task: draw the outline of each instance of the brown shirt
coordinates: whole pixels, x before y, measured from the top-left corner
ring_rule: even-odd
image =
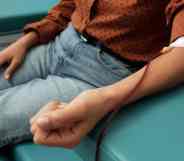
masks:
[[[130,60],[139,61],[148,61],[160,55],[160,50],[171,41],[175,40],[178,37],[184,35],[184,0],[61,0],[59,4],[55,6],[43,20],[25,26],[25,33],[33,30],[37,32],[39,36],[40,43],[46,43],[52,39],[58,34],[65,29],[69,22],[71,21],[75,28],[82,33],[86,33],[102,42],[107,47],[122,57]]]

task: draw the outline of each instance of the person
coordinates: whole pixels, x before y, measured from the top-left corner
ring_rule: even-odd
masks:
[[[1,71],[0,78],[0,146],[19,142],[33,137],[35,143],[53,146],[62,146],[67,148],[71,148],[79,144],[81,139],[89,133],[102,118],[110,112],[118,108],[122,108],[127,104],[131,103],[146,96],[177,85],[183,83],[184,63],[183,65],[184,53],[183,47],[168,47],[170,43],[177,41],[184,35],[184,22],[183,18],[184,14],[184,0],[169,0],[137,1],[131,0],[127,1],[117,0],[89,0],[84,1],[78,0],[62,0],[52,9],[45,18],[40,21],[26,25],[24,29],[25,35],[19,39],[8,47],[1,51],[0,56]],[[146,76],[134,93],[127,99],[125,99],[142,77],[145,71],[145,65],[149,63],[149,69]],[[31,133],[29,129],[31,126]]]

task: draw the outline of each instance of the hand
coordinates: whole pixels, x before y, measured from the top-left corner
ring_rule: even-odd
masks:
[[[16,70],[22,63],[25,56],[27,52],[28,48],[37,43],[38,39],[36,33],[32,32],[30,32],[18,40],[14,43],[12,44],[2,51],[0,51],[0,66],[7,64],[8,64],[7,70],[6,68],[4,75],[4,78],[8,80],[9,79],[10,79],[13,74]]]
[[[18,67],[19,67],[23,60],[26,52],[27,51],[25,46],[23,46],[21,42],[18,41],[12,44],[8,47],[2,51],[0,53],[0,65],[3,65],[8,63],[8,66],[6,70],[5,71],[4,75],[5,79],[10,79],[12,75]]]
[[[63,108],[47,107],[48,108],[56,109],[49,112],[42,113],[33,121],[31,121],[31,125],[34,138],[34,142],[38,144],[42,144],[50,146],[61,146],[67,148],[71,148],[79,144],[81,139],[88,134],[89,131],[95,127],[96,123],[104,117],[109,111],[109,109],[112,109],[115,105],[113,101],[108,95],[108,93],[102,88],[98,89],[94,89],[86,91],[82,93],[69,103],[64,105]],[[54,106],[51,103],[50,106]]]
[[[44,114],[44,115],[51,112],[51,111],[55,111],[56,109],[60,109],[64,107],[64,105],[65,105],[67,104],[59,101],[52,101],[50,102],[46,105],[38,112],[37,113],[34,117],[32,117],[31,121],[30,119],[30,124],[32,124],[31,128],[31,132],[34,133],[36,129],[37,128],[35,123],[34,123],[38,118]]]

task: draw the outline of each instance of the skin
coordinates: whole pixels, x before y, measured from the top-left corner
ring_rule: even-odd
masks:
[[[5,70],[4,74],[4,78],[8,80],[9,80],[18,67],[21,65],[26,55],[28,49],[38,43],[38,37],[36,33],[35,32],[31,32],[22,37],[14,43],[7,47],[7,48],[0,52],[0,64],[1,66],[8,63],[7,69]]]
[[[58,105],[48,105],[52,107],[45,106],[45,111],[38,114],[37,118],[33,118],[30,123],[31,123],[31,130],[33,134],[35,143],[51,146],[61,146],[67,148],[72,148],[78,144],[79,144],[81,139],[88,134],[89,131],[94,128],[98,121],[102,119],[108,112],[116,109],[120,107],[123,108],[127,104],[131,103],[145,96],[150,95],[159,91],[173,87],[184,82],[184,78],[180,76],[182,76],[184,72],[184,66],[183,62],[184,56],[184,48],[165,48],[163,54],[152,61],[149,68],[148,72],[145,78],[135,92],[131,96],[128,100],[124,100],[129,92],[131,92],[134,87],[140,80],[145,71],[145,67],[137,72],[122,80],[112,85],[100,88],[89,90],[84,92],[80,94],[69,103],[64,105],[62,109],[57,109],[54,111],[50,111],[50,109]]]
[[[125,100],[127,95],[135,86],[140,80],[145,71],[145,67],[126,78],[118,82],[111,85],[99,88],[88,90],[80,94],[70,102],[66,104],[66,103],[58,101],[53,101],[43,107],[30,121],[30,125],[34,140],[35,143],[51,146],[61,146],[67,148],[72,148],[78,144],[83,137],[87,135],[104,116],[111,111],[121,107],[122,109],[127,104],[131,103],[145,96],[150,95],[159,91],[173,87],[184,82],[184,77],[181,76],[184,74],[184,48],[165,48],[162,55],[153,60],[150,65],[147,75],[141,84],[129,99]],[[26,56],[26,51],[31,47],[38,43],[38,38],[35,32],[31,32],[23,37],[0,53],[0,64],[10,62],[10,64],[5,72],[5,78],[8,72],[10,78],[13,73],[22,62],[24,57]],[[16,58],[20,61],[17,65],[11,65]]]

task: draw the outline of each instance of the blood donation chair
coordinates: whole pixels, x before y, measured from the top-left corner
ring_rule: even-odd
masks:
[[[179,86],[179,87],[145,98],[135,103],[123,108],[119,114],[115,117],[109,126],[108,132],[101,145],[101,161],[184,161],[184,138],[183,140],[184,132],[184,86]],[[96,128],[87,136],[82,141],[76,148],[70,150],[62,148],[52,148],[44,146],[36,145],[31,142],[26,142],[0,150],[0,161],[94,161],[96,140],[100,130],[104,123],[103,121],[98,124]],[[41,19],[53,5],[59,1],[57,0],[0,0],[0,50],[18,38],[21,34],[23,26],[27,23]]]

